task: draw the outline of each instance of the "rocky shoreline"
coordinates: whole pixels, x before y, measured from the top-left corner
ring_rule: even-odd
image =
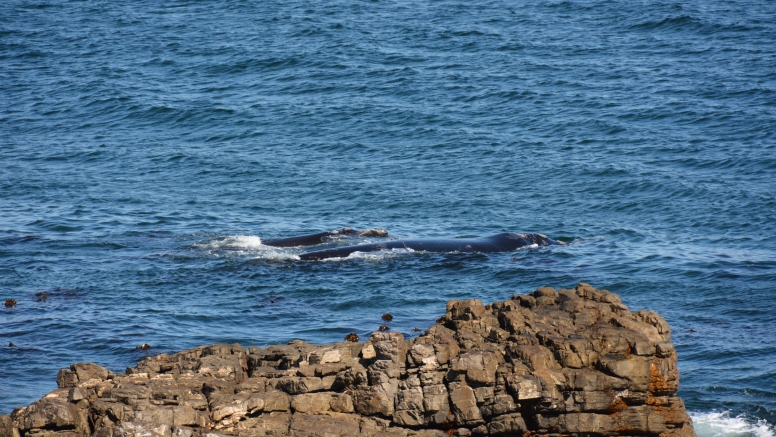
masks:
[[[57,374],[58,389],[28,406],[0,417],[0,437],[141,437],[365,436],[574,435],[690,437],[696,435],[681,399],[676,396],[679,384],[677,361],[667,322],[654,311],[630,312],[616,294],[581,283],[573,290],[541,288],[528,295],[515,295],[509,300],[484,306],[480,300],[448,301],[446,315],[419,337],[406,340],[401,333],[376,331],[364,342],[346,342],[319,346],[299,341],[262,348],[220,344],[146,358],[120,375],[93,363],[77,363]]]

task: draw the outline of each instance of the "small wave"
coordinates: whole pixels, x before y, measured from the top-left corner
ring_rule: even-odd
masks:
[[[684,29],[682,28],[694,29],[699,27],[703,24],[698,19],[687,15],[683,15],[678,17],[669,17],[659,21],[649,21],[631,26],[631,30],[652,30],[661,28],[670,29]]]
[[[19,243],[24,243],[36,240],[40,238],[35,236],[29,235],[26,236],[13,236],[0,238],[0,246],[8,246],[13,245]]]
[[[698,437],[774,437],[774,429],[765,420],[752,418],[742,415],[732,416],[727,412],[712,412],[708,413],[691,413],[691,415],[696,433]]]

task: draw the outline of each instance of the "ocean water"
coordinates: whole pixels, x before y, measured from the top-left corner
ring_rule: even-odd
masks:
[[[317,343],[339,341],[351,331],[366,338],[387,311],[395,316],[390,328],[410,336],[434,323],[449,299],[478,298],[490,303],[543,286],[570,287],[581,281],[619,293],[630,309],[656,309],[671,323],[681,371],[681,393],[701,436],[774,436],[776,415],[776,2],[751,0],[623,1],[390,0],[313,2],[300,0],[104,1],[3,0],[0,4],[0,298],[17,300],[15,308],[0,307],[0,414],[30,403],[56,387],[55,373],[72,362],[93,361],[119,372],[144,356],[218,342],[263,346],[298,339]],[[385,228],[393,238],[472,237],[508,231],[540,232],[572,244],[497,254],[383,252],[324,262],[299,262],[300,248],[276,249],[261,244],[261,239],[343,228]]]

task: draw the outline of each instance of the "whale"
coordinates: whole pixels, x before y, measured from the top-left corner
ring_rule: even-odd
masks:
[[[318,245],[323,243],[331,237],[342,235],[355,235],[373,237],[387,237],[387,231],[380,229],[372,229],[363,231],[359,231],[346,227],[339,230],[330,231],[283,238],[269,239],[262,239],[261,243],[268,246],[279,247],[286,247],[309,246]]]
[[[394,249],[410,249],[414,251],[435,252],[476,252],[485,253],[510,252],[524,247],[557,245],[563,243],[549,238],[541,234],[529,234],[508,232],[477,238],[451,239],[418,239],[396,240],[331,248],[313,251],[299,255],[300,260],[322,260],[330,258],[344,258],[355,252],[373,252]]]

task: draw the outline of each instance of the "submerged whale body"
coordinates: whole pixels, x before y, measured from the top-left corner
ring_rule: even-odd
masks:
[[[484,253],[507,252],[534,245],[543,246],[562,243],[551,239],[541,234],[501,233],[487,237],[463,239],[421,239],[399,240],[339,247],[309,252],[299,255],[301,260],[320,260],[337,257],[344,258],[355,252],[372,252],[391,249],[411,249],[416,251],[437,252],[480,252]]]

